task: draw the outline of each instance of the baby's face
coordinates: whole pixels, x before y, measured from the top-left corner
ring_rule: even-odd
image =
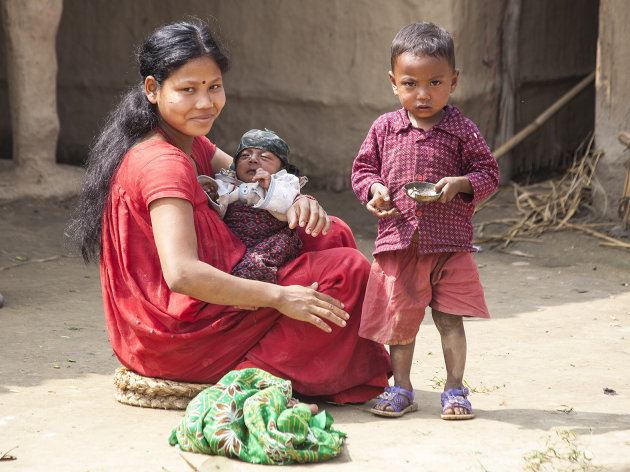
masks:
[[[246,148],[238,155],[236,163],[236,172],[238,179],[244,182],[252,182],[258,168],[261,168],[270,174],[274,174],[284,168],[282,161],[274,154],[268,151],[255,148]]]

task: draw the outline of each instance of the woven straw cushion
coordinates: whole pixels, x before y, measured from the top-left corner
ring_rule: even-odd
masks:
[[[212,386],[211,384],[201,384],[181,382],[157,378],[146,377],[124,367],[120,367],[115,372],[114,379],[115,391],[114,396],[116,400],[124,404],[149,408],[172,409],[185,409],[192,398],[205,389]]]

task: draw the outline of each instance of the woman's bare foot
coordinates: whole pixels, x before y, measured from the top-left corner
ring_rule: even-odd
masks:
[[[298,405],[299,404],[304,404],[308,406],[311,413],[311,415],[316,415],[318,412],[318,406],[315,404],[307,404],[299,401],[295,399],[291,399],[287,404],[287,408],[292,408]]]

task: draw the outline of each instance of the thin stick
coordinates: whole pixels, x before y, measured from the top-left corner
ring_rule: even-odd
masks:
[[[627,248],[630,249],[630,244],[619,241],[615,243],[609,242],[600,242],[599,244],[600,246],[615,247]]]
[[[502,224],[513,223],[520,220],[519,218],[505,218],[501,219],[498,219],[481,222],[478,225],[485,226],[492,224]]]
[[[595,71],[593,71],[541,114],[531,123],[518,133],[512,137],[497,149],[493,152],[494,158],[498,160],[515,147],[542,125],[566,104],[576,96],[580,92],[594,81],[595,75]]]
[[[519,242],[526,242],[539,244],[543,244],[543,241],[537,239],[527,238],[516,238],[516,237],[512,239],[512,241]]]
[[[610,244],[614,244],[616,246],[622,247],[626,247],[630,248],[630,244],[619,240],[584,226],[571,224],[567,224],[567,227],[573,229],[580,230],[597,237],[606,241]]]
[[[51,261],[59,259],[62,256],[56,255],[44,258],[32,260],[29,260],[5,266],[0,267],[0,271],[6,270],[12,268],[28,264],[37,263],[42,263]]]
[[[20,446],[14,446],[14,447],[2,453],[0,453],[0,461],[12,460],[16,460],[16,457],[8,453],[18,448]]]
[[[184,460],[193,471],[198,472],[199,472],[199,469],[195,466],[185,457],[180,453],[180,457]]]

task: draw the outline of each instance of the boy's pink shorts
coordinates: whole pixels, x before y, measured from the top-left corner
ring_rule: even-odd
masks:
[[[490,317],[485,301],[484,294],[476,264],[471,254],[466,252],[427,254],[418,254],[416,245],[412,244],[408,249],[377,254],[372,265],[367,287],[359,332],[360,336],[383,344],[394,345],[408,344],[414,340],[417,334],[427,306],[444,313],[465,316],[484,318]]]

